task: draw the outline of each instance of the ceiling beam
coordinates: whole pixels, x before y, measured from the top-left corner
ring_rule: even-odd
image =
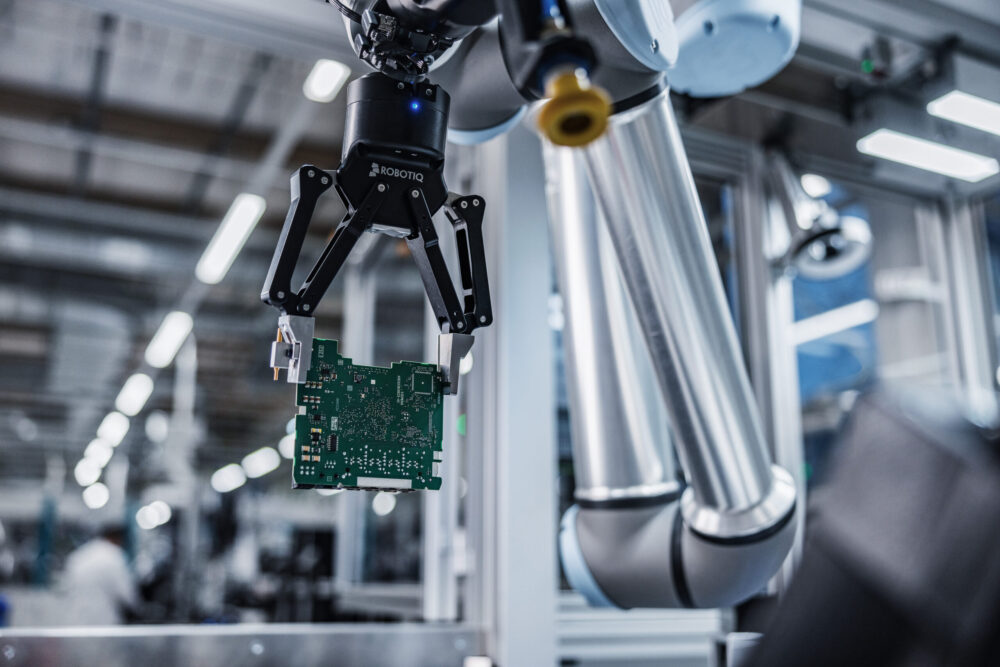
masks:
[[[880,32],[903,33],[909,35],[914,43],[924,46],[942,42],[950,36],[959,37],[964,48],[981,57],[1000,63],[1000,24],[988,22],[960,11],[937,0],[855,0],[849,3],[842,0],[804,0],[804,4],[808,7],[850,20],[858,25]],[[804,34],[801,41],[808,43],[810,35]]]
[[[87,5],[99,11],[108,11],[146,22],[168,26],[218,39],[239,43],[272,53],[307,61],[319,58],[334,58],[359,69],[363,68],[350,46],[340,13],[333,7],[320,0],[77,0],[73,3]]]

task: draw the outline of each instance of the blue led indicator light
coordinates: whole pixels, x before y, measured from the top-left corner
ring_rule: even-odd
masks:
[[[413,101],[410,103],[410,107],[412,111],[418,111],[421,109],[421,105],[419,101]]]

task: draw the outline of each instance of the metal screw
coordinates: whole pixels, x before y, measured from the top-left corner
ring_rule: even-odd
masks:
[[[416,189],[415,189],[411,191],[411,196],[414,198],[418,198],[419,196],[419,191]]]
[[[464,324],[461,322],[457,322],[456,325],[456,329],[458,329],[460,330],[464,328]]]
[[[315,171],[311,169],[307,171],[307,176],[311,178],[313,178],[315,175]]]
[[[329,183],[329,178],[325,176],[321,179],[322,184],[326,185],[327,184]]]
[[[468,208],[468,202],[466,201],[462,201],[460,205],[460,207],[464,209],[467,208]]]
[[[473,199],[473,203],[472,201],[474,207],[478,207],[480,205],[480,201],[477,197],[477,199]]]
[[[303,304],[302,309],[307,312],[310,310],[311,306],[308,304]]]
[[[481,323],[485,323],[487,321],[487,317],[484,315],[480,317],[480,321]]]
[[[377,191],[384,193],[386,190],[386,185],[382,183],[379,183],[377,187]]]
[[[659,43],[657,39],[653,39],[650,46],[653,53],[657,53],[659,50]]]
[[[5,645],[2,650],[4,658],[8,661],[13,661],[17,654],[15,647],[11,645]]]
[[[250,651],[253,655],[258,656],[264,654],[264,646],[258,641],[254,641],[250,646]]]
[[[399,90],[403,90],[405,87],[404,83],[400,82],[398,83],[397,84],[397,89]]]
[[[277,291],[277,298],[282,299],[286,298],[285,297],[285,293],[283,291],[279,291],[278,293]]]
[[[426,96],[428,97],[432,97],[433,95],[433,89],[431,88],[427,88],[425,91]]]

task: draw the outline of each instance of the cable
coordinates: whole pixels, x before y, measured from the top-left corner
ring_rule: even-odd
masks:
[[[361,15],[352,9],[343,4],[342,0],[327,0],[328,3],[333,5],[341,13],[350,20],[357,23],[361,23],[362,19]]]

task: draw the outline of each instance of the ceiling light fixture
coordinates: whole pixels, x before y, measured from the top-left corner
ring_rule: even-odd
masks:
[[[212,239],[198,262],[195,272],[197,279],[206,284],[216,285],[224,278],[266,209],[266,203],[263,197],[255,194],[241,193],[236,197]]]
[[[99,509],[105,506],[109,502],[110,494],[108,487],[104,483],[97,482],[85,488],[82,494],[84,504],[90,509]]]
[[[96,438],[89,443],[84,452],[84,458],[93,461],[103,469],[108,463],[113,455],[113,447],[107,442],[100,438]]]
[[[800,178],[801,185],[806,194],[813,198],[817,199],[825,197],[832,192],[832,186],[829,180],[824,177],[817,174],[809,173],[805,173]]]
[[[857,149],[863,153],[973,183],[983,180],[1000,172],[1000,164],[996,159],[887,129],[883,128],[857,141]]]
[[[136,373],[127,379],[117,397],[115,403],[116,408],[124,414],[131,417],[136,415],[143,409],[153,390],[154,383],[151,377],[143,373]]]
[[[797,346],[866,324],[873,322],[879,314],[879,307],[877,302],[871,299],[865,299],[794,322],[792,329],[792,342]]]
[[[295,438],[294,434],[288,434],[281,438],[278,444],[278,450],[282,457],[286,459],[294,459],[294,454]]]
[[[149,504],[148,506],[156,518],[157,525],[162,525],[168,522],[172,516],[172,511],[169,505],[165,502],[161,500],[156,500]]]
[[[377,516],[386,516],[392,512],[395,508],[397,503],[395,494],[384,492],[378,492],[372,500],[372,509]]]
[[[108,443],[113,447],[117,447],[122,442],[130,427],[130,422],[128,418],[120,412],[110,412],[102,421],[97,430],[97,437]]]
[[[84,458],[77,463],[74,469],[74,477],[78,484],[83,487],[88,487],[98,481],[102,472],[102,468],[93,460]]]
[[[248,478],[255,479],[261,477],[271,472],[280,466],[281,462],[281,458],[278,452],[272,447],[263,447],[245,456],[242,461],[242,467]]]
[[[322,103],[328,103],[335,99],[340,90],[350,77],[351,71],[349,67],[337,61],[326,59],[320,59],[315,64],[303,85],[303,94],[311,101]]]
[[[216,471],[212,476],[210,480],[211,485],[214,490],[220,493],[225,493],[230,492],[244,485],[247,479],[244,470],[240,465],[233,463],[225,466]]]
[[[928,103],[927,112],[933,116],[957,123],[996,135],[1000,136],[1000,104],[959,90],[954,90]]]
[[[145,361],[155,368],[164,368],[170,365],[193,328],[193,319],[188,313],[181,311],[172,311],[165,316],[159,328],[151,340],[145,351]]]

